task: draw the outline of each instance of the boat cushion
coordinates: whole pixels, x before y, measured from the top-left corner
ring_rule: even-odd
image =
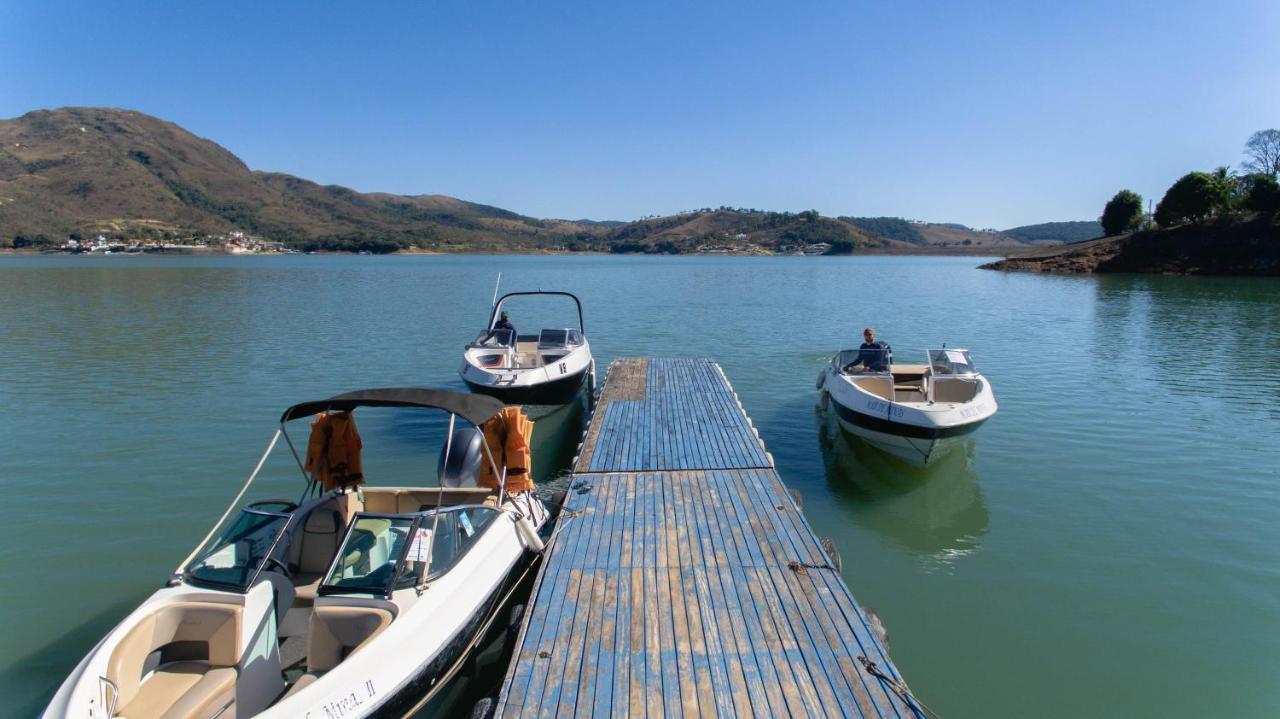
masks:
[[[323,574],[317,573],[300,573],[293,574],[292,581],[294,582],[295,594],[292,606],[297,607],[310,606],[314,603]]]
[[[373,488],[365,487],[364,492],[364,511],[372,513],[391,514],[397,513],[397,490],[393,488]]]
[[[159,666],[140,686],[132,700],[118,711],[118,716],[128,719],[206,719],[235,701],[236,670],[232,667],[212,667],[202,662],[174,662]]]
[[[297,559],[298,571],[305,574],[320,573],[326,571],[337,549],[340,531],[343,525],[340,514],[334,509],[326,506],[313,510],[306,519],[301,537],[301,545]]]
[[[140,620],[117,642],[108,660],[107,675],[119,688],[118,705],[131,706],[142,689],[147,658],[158,650],[163,657],[165,648],[175,645],[183,647],[184,657],[202,656],[205,661],[193,662],[170,662],[171,666],[191,664],[210,668],[236,666],[240,657],[240,638],[241,606],[206,602],[181,602],[162,606]],[[194,651],[194,645],[203,645],[203,651]]]
[[[318,679],[320,675],[316,673],[309,672],[299,677],[282,698],[282,700],[289,697],[311,685]]]
[[[354,653],[384,630],[392,622],[393,614],[385,609],[363,606],[329,606],[321,605],[314,608],[310,624],[307,667],[308,672],[326,671],[335,667],[348,656]]]

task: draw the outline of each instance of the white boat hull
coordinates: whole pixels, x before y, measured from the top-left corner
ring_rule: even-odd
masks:
[[[997,411],[997,404],[989,384],[978,374],[971,379],[980,385],[972,399],[962,402],[897,402],[865,390],[856,383],[857,377],[842,373],[833,365],[829,365],[820,376],[818,385],[823,395],[824,405],[834,412],[842,429],[905,461],[922,466],[931,464],[961,443]]]
[[[307,686],[280,697],[284,690],[272,586],[264,580],[243,594],[201,588],[184,583],[159,590],[119,624],[84,658],[56,693],[41,717],[55,718],[102,719],[106,715],[101,677],[109,675],[108,666],[115,648],[135,628],[167,604],[222,604],[238,608],[241,615],[234,703],[222,716],[257,717],[280,719],[299,717],[340,717],[344,719],[403,714],[448,681],[484,637],[513,586],[536,557],[537,547],[531,547],[518,523],[525,522],[540,528],[549,515],[540,501],[522,497],[498,515],[454,567],[420,591],[410,588],[397,590],[390,600],[342,595],[317,597],[316,606],[367,606],[392,610],[396,617],[384,631]]]

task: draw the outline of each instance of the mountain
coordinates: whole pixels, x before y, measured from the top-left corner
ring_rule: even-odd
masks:
[[[308,249],[391,251],[410,247],[447,251],[498,251],[577,250],[660,253],[715,252],[758,253],[883,251],[894,252],[971,252],[1049,242],[1098,223],[1048,223],[999,232],[943,223],[924,223],[884,217],[825,217],[814,211],[794,213],[723,207],[642,219],[634,222],[540,219],[443,195],[402,195],[360,192],[341,186],[319,184],[287,174],[252,170],[231,152],[172,123],[135,111],[99,108],[64,108],[38,111],[0,122],[0,246],[57,245],[67,238],[100,235],[121,239],[158,240],[224,235],[236,231]]]
[[[469,249],[532,248],[553,244],[583,233],[590,235],[600,229],[564,221],[546,221],[442,195],[403,196],[384,193],[362,193],[336,185],[323,186],[288,174],[252,171],[231,152],[178,126],[138,112],[96,108],[65,108],[32,112],[15,119],[0,121],[0,237],[89,235],[101,232],[128,237],[168,237],[194,233],[217,234],[238,230],[294,244],[324,248],[388,250],[410,245],[445,248],[458,245]]]

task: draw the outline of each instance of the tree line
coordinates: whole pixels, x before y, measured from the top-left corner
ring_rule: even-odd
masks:
[[[1269,213],[1280,212],[1280,130],[1268,129],[1255,132],[1246,143],[1244,153],[1247,159],[1242,165],[1245,174],[1236,173],[1224,165],[1211,172],[1195,171],[1182,176],[1167,190],[1149,218],[1143,211],[1143,197],[1128,189],[1120,190],[1106,203],[1100,220],[1106,237],[1154,226],[1165,228],[1187,223],[1198,223],[1209,218],[1248,212]]]

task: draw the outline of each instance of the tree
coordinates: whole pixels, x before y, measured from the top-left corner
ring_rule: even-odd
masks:
[[[1220,171],[1216,173],[1194,172],[1186,174],[1171,186],[1155,209],[1155,220],[1163,228],[1189,221],[1198,222],[1229,207],[1232,191],[1230,178]]]
[[[1249,159],[1242,165],[1245,169],[1255,173],[1261,173],[1268,174],[1274,177],[1280,175],[1280,130],[1274,129],[1268,129],[1254,133],[1246,143],[1244,153]]]
[[[1126,188],[1116,193],[1111,200],[1107,202],[1099,221],[1102,225],[1105,236],[1111,236],[1118,235],[1138,227],[1142,218],[1142,197]]]
[[[1275,212],[1280,211],[1280,184],[1275,176],[1264,173],[1254,173],[1240,177],[1239,181],[1242,191],[1244,209],[1260,212]]]

